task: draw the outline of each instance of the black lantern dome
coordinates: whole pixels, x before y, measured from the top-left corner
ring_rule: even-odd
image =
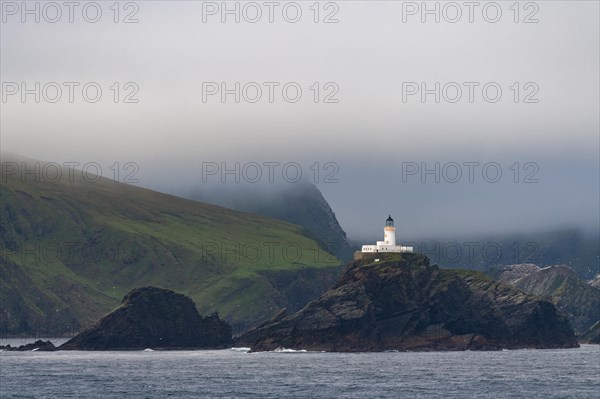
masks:
[[[394,221],[391,217],[391,216],[390,214],[386,220],[386,227],[394,227]]]

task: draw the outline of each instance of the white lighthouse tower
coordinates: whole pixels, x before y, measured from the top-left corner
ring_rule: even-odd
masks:
[[[377,241],[376,245],[363,245],[361,252],[365,253],[388,252],[402,253],[403,252],[413,252],[413,246],[408,246],[396,245],[396,239],[395,235],[396,229],[394,225],[394,221],[390,215],[386,220],[384,231],[384,241]]]
[[[386,224],[384,228],[384,241],[385,245],[396,246],[395,233],[396,230],[394,226],[394,222],[390,214],[386,220]]]

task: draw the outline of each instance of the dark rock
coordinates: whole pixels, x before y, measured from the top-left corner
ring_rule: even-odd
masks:
[[[593,344],[600,344],[600,321],[598,321],[583,334],[579,337],[579,341],[582,343]]]
[[[580,335],[584,333],[600,320],[600,289],[580,279],[574,270],[564,265],[558,265],[541,268],[534,265],[509,265],[495,268],[490,271],[490,275],[500,281],[508,283],[526,293],[544,298],[552,302],[569,320],[576,334]]]
[[[496,282],[482,273],[471,271],[443,270],[429,264],[429,259],[421,254],[380,254],[368,255],[348,265],[345,273],[336,286],[298,312],[286,317],[278,317],[247,333],[238,339],[237,345],[250,346],[254,352],[281,348],[349,352],[395,350],[496,350],[504,348],[566,348],[579,346],[567,319],[558,312],[552,303],[526,294],[507,285]]]
[[[146,287],[133,290],[124,297],[121,306],[102,318],[89,328],[79,334],[63,345],[58,349],[77,350],[105,350],[174,349],[225,348],[232,345],[231,327],[216,314],[206,317],[200,316],[193,301],[187,297],[169,290],[153,287]]]
[[[0,346],[0,350],[13,351],[56,351],[57,349],[51,341],[46,341],[38,340],[33,343],[31,343],[17,347],[10,347],[12,345]]]
[[[289,313],[293,313],[301,309],[308,303],[321,295],[337,283],[344,270],[344,265],[342,264],[336,266],[320,268],[295,268],[288,270],[265,270],[257,272],[261,275],[265,276],[272,290],[271,297],[276,308],[286,308]],[[262,319],[267,320],[268,316]]]
[[[267,323],[274,323],[279,321],[283,319],[288,316],[287,309],[285,308],[283,308],[277,312]]]

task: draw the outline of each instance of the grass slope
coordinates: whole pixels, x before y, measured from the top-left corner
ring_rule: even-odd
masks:
[[[193,298],[202,314],[217,311],[223,317],[235,323],[255,323],[271,316],[277,308],[286,305],[281,295],[273,295],[274,288],[264,272],[315,269],[337,271],[340,261],[319,247],[318,243],[298,226],[263,217],[188,200],[104,179],[92,183],[76,171],[72,180],[65,168],[60,181],[52,182],[34,175],[22,176],[3,166],[8,162],[22,162],[4,158],[0,187],[0,307],[1,327],[4,332],[30,331],[42,328],[81,328],[119,304],[125,293],[136,287],[154,285],[175,290]]]

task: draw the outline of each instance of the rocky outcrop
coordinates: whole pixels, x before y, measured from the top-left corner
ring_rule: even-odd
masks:
[[[10,345],[0,346],[0,350],[11,351],[56,351],[57,349],[51,341],[46,341],[38,340],[33,343],[22,345],[18,347],[13,347]]]
[[[124,297],[121,306],[102,318],[90,327],[59,347],[59,349],[76,350],[104,350],[175,349],[224,348],[231,346],[232,342],[231,327],[216,314],[206,317],[200,316],[193,301],[187,297],[169,290],[153,287],[145,287],[133,290]]]
[[[245,334],[238,340],[237,345],[250,346],[254,352],[281,348],[349,352],[395,350],[493,350],[505,348],[566,348],[578,345],[568,320],[558,312],[552,303],[530,296],[505,284],[496,282],[484,274],[471,271],[444,270],[430,265],[427,257],[419,254],[375,254],[349,264],[344,275],[336,286],[298,312],[288,316],[280,313],[270,321]]]
[[[600,321],[598,321],[583,334],[579,337],[579,341],[582,343],[595,344],[600,344]]]
[[[490,274],[497,280],[502,281],[508,283],[512,285],[524,277],[537,272],[541,270],[541,268],[534,264],[516,264],[512,265],[508,265],[496,268],[493,268]]]
[[[491,275],[501,281],[506,282],[527,293],[545,298],[553,302],[562,313],[567,316],[576,334],[580,335],[584,333],[600,320],[600,289],[580,279],[572,269],[563,265],[559,265],[540,268],[534,265],[508,265],[492,269]]]

